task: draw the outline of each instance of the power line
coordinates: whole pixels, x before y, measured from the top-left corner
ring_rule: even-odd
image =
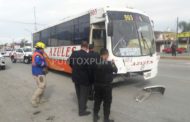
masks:
[[[13,20],[0,20],[0,23],[14,23],[28,25],[35,25],[33,24],[40,26],[47,26],[45,24],[35,23],[37,22],[34,23],[30,22],[26,22]]]

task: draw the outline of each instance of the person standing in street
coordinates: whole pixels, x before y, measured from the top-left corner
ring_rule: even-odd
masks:
[[[81,45],[81,50],[77,51],[74,51],[71,55],[68,61],[72,69],[72,79],[75,85],[75,88],[78,101],[79,112],[79,116],[85,116],[90,114],[90,112],[86,110],[87,108],[87,102],[89,93],[89,89],[90,85],[88,74],[88,62],[86,62],[88,58],[88,43],[85,41],[83,41]]]
[[[171,47],[172,52],[172,56],[176,56],[176,44],[173,43]]]
[[[112,86],[111,84],[113,80],[113,75],[114,71],[115,73],[117,72],[117,68],[115,65],[114,61],[108,61],[109,53],[107,49],[101,49],[100,54],[100,58],[98,59],[98,63],[96,63],[95,68],[95,83],[94,81],[95,90],[94,109],[93,122],[97,122],[99,118],[98,114],[100,110],[101,103],[103,102],[104,110],[104,122],[114,122],[114,120],[110,120],[109,115],[110,117],[110,111],[112,100]]]
[[[37,85],[37,88],[32,97],[32,102],[31,102],[33,107],[38,107],[39,104],[41,100],[41,98],[44,93],[44,91],[46,87],[46,80],[47,68],[47,64],[45,60],[44,53],[45,44],[44,43],[40,41],[41,42],[37,42],[35,46],[36,49],[34,53],[33,52],[32,61],[32,73]]]
[[[91,44],[89,46],[89,64],[90,62],[89,69],[89,73],[90,87],[89,96],[89,100],[94,100],[94,70],[95,70],[93,66],[93,65],[98,58],[100,57],[98,53],[94,51],[94,46],[95,45]]]

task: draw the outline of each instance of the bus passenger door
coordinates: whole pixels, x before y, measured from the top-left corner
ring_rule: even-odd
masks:
[[[96,28],[92,30],[92,35],[91,44],[94,44],[94,51],[99,52],[101,52],[99,51],[103,48],[106,48],[106,33],[105,29],[96,29]]]

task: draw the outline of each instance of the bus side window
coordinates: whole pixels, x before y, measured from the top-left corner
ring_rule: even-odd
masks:
[[[106,33],[104,29],[94,29],[93,32],[93,39],[92,40],[94,44],[94,48],[96,49],[93,49],[97,52],[98,52],[102,49],[100,48],[106,48]]]

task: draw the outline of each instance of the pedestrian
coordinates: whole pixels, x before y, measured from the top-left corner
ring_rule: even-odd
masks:
[[[176,45],[173,43],[171,47],[172,52],[172,56],[176,56]]]
[[[93,66],[93,65],[99,57],[100,57],[98,53],[94,51],[94,44],[90,44],[89,47],[89,75],[90,87],[89,96],[89,100],[94,100],[94,70],[95,70]]]
[[[35,46],[36,49],[33,54],[32,59],[32,73],[37,85],[37,88],[32,97],[32,106],[34,107],[38,107],[38,106],[41,101],[42,96],[44,93],[46,86],[46,80],[47,68],[47,64],[45,60],[44,53],[45,44],[44,43],[40,41],[41,42],[37,42]]]
[[[75,85],[76,95],[77,95],[79,111],[79,116],[85,116],[90,114],[90,112],[86,110],[87,108],[87,102],[89,93],[89,89],[90,85],[88,74],[88,63],[86,62],[88,55],[88,43],[85,41],[83,41],[81,45],[81,50],[73,52],[69,59],[69,63],[72,69],[72,79]]]
[[[98,114],[100,109],[101,104],[103,101],[104,111],[104,122],[114,122],[114,120],[110,120],[109,115],[110,115],[110,111],[112,100],[112,86],[111,84],[113,80],[113,75],[114,71],[115,73],[117,72],[117,68],[115,65],[114,61],[108,61],[109,54],[107,49],[101,49],[100,54],[100,58],[98,59],[98,63],[96,63],[95,70],[95,80],[94,84],[95,88],[95,95],[94,110],[93,121],[96,122],[97,122],[99,118]]]

